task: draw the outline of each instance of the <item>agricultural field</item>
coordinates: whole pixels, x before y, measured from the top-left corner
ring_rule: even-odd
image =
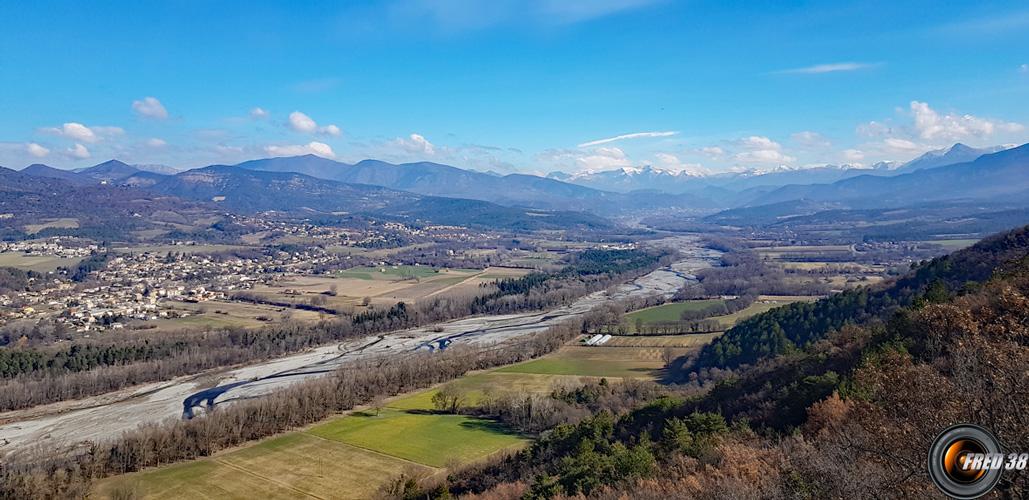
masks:
[[[79,220],[76,218],[57,218],[55,219],[45,219],[41,224],[31,224],[24,226],[25,232],[30,235],[35,234],[45,229],[51,228],[58,229],[75,229],[80,227]]]
[[[315,426],[305,432],[311,435],[442,469],[453,462],[466,463],[483,458],[496,451],[524,443],[525,439],[509,432],[494,421],[458,415],[426,413],[432,408],[405,409],[401,410],[388,407],[378,412],[371,410],[356,412],[350,416]]]
[[[121,247],[113,248],[112,251],[120,253],[139,254],[143,253],[166,254],[170,252],[178,254],[206,254],[245,249],[250,249],[255,247],[239,245],[209,244],[199,244],[195,245],[146,245],[127,247]]]
[[[609,347],[604,346],[592,347],[569,345],[552,354],[542,358],[497,369],[498,373],[510,373],[613,378],[634,378],[654,380],[660,377],[664,365],[660,348]]]
[[[721,333],[704,333],[700,334],[668,335],[627,336],[614,336],[600,347],[606,348],[611,347],[656,348],[662,349],[667,348],[676,348],[691,349],[700,348],[719,336]]]
[[[651,337],[617,337],[604,347],[583,347],[572,343],[545,357],[488,371],[471,373],[441,386],[408,394],[385,402],[381,408],[367,408],[296,431],[202,459],[102,480],[94,491],[95,498],[180,498],[293,498],[307,496],[326,498],[375,498],[383,484],[402,473],[418,478],[444,473],[450,468],[480,460],[492,454],[525,446],[530,438],[513,433],[490,420],[434,413],[431,397],[445,385],[456,389],[464,396],[464,404],[475,404],[485,393],[496,395],[507,392],[547,394],[559,388],[573,388],[600,377],[654,380],[661,376],[663,352],[672,347],[678,355],[700,347],[718,334]]]
[[[30,255],[20,252],[0,252],[0,267],[13,267],[25,270],[30,270],[38,272],[50,272],[54,271],[59,267],[73,267],[79,263],[82,259],[77,257],[61,257],[45,255]]]
[[[670,303],[643,309],[628,314],[624,317],[630,325],[635,325],[636,319],[640,319],[646,324],[680,321],[681,314],[686,311],[697,311],[716,304],[725,302],[720,299],[704,299]]]
[[[379,410],[368,409],[332,419],[303,430],[289,433],[203,459],[103,480],[94,491],[97,498],[125,497],[129,494],[149,498],[294,498],[308,496],[323,498],[376,498],[380,486],[401,473],[419,478],[445,472],[448,467],[470,463],[502,450],[523,447],[529,439],[508,431],[492,421],[464,416],[433,414],[431,402],[432,389],[396,399]],[[482,388],[483,379],[469,382]],[[468,377],[489,376],[489,372]]]
[[[317,321],[322,315],[313,311],[293,309],[276,306],[233,301],[213,300],[199,303],[187,302],[172,302],[170,309],[189,313],[188,317],[171,318],[148,322],[147,325],[154,325],[157,329],[172,330],[188,327],[210,328],[229,327],[257,327],[273,321],[279,321],[287,317],[292,320],[307,321]]]
[[[753,304],[742,310],[732,314],[710,318],[718,321],[725,329],[730,328],[739,321],[767,311],[776,307],[799,301],[813,301],[818,299],[818,297],[804,296],[768,296],[762,295]]]
[[[951,252],[971,246],[979,241],[978,239],[941,239],[939,240],[928,240],[923,242],[926,243],[938,245],[943,247],[947,252]]]

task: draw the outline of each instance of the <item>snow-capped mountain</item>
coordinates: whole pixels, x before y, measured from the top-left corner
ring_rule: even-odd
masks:
[[[650,166],[641,167],[625,167],[613,170],[599,171],[589,171],[572,174],[560,172],[555,172],[548,174],[549,178],[602,190],[618,192],[627,192],[641,190],[655,190],[672,193],[679,193],[687,190],[688,185],[696,185],[697,180],[703,179],[703,176],[683,171],[674,171],[661,169]]]
[[[895,170],[899,172],[907,173],[913,171],[972,161],[983,155],[1002,151],[1009,148],[1002,146],[994,146],[982,148],[974,148],[961,143],[956,143],[952,147],[930,151],[904,164]]]

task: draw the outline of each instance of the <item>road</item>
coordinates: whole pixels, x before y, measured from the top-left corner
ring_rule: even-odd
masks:
[[[720,254],[716,251],[699,248],[693,239],[679,237],[663,243],[674,244],[684,257],[670,266],[654,271],[612,291],[598,292],[581,298],[570,305],[548,311],[466,318],[428,327],[406,330],[324,346],[301,353],[226,371],[183,377],[75,402],[66,402],[0,415],[0,457],[28,451],[36,447],[51,450],[78,446],[85,442],[111,439],[142,424],[157,423],[170,418],[191,418],[204,411],[237,400],[261,396],[303,380],[323,375],[348,362],[369,357],[410,353],[420,349],[436,349],[454,342],[480,344],[489,344],[540,331],[565,320],[579,316],[607,301],[658,294],[669,296],[694,277],[695,270],[711,266]]]

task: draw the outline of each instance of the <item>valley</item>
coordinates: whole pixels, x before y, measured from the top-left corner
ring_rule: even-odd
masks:
[[[583,314],[600,304],[610,301],[657,295],[669,296],[682,286],[697,269],[710,266],[718,254],[698,247],[688,239],[675,239],[674,243],[687,258],[638,279],[611,292],[595,292],[568,306],[544,312],[477,317],[443,323],[426,328],[407,330],[320,347],[300,354],[218,373],[202,374],[175,381],[152,384],[126,391],[123,397],[96,405],[87,400],[74,403],[82,409],[67,411],[66,404],[57,404],[56,414],[45,416],[47,411],[33,410],[33,420],[22,421],[16,416],[0,414],[0,440],[5,444],[0,449],[5,455],[45,441],[50,448],[74,446],[86,440],[109,439],[136,425],[193,415],[195,410],[207,411],[224,402],[260,396],[310,377],[316,377],[354,360],[386,355],[403,356],[421,349],[434,349],[454,343],[488,344],[535,332]],[[202,390],[202,385],[213,386]]]

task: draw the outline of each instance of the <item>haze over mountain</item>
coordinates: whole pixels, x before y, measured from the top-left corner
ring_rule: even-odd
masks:
[[[980,156],[973,161],[916,170],[912,172],[893,176],[864,175],[843,180],[830,184],[796,185],[785,186],[756,199],[751,205],[771,204],[792,200],[828,201],[845,203],[853,207],[882,207],[901,206],[939,200],[1024,201],[1029,199],[1029,143],[1018,147]],[[959,149],[958,155],[964,155]]]
[[[19,172],[24,174],[36,177],[44,177],[64,180],[74,184],[83,185],[96,183],[95,181],[75,172],[56,168],[43,164],[36,164],[27,166]]]
[[[209,201],[219,198],[224,206],[241,211],[280,210],[311,210],[325,212],[386,211],[396,215],[417,215],[409,208],[429,197],[483,201],[487,205],[465,204],[464,209],[483,212],[509,207],[537,210],[587,212],[603,216],[645,214],[655,211],[708,210],[747,206],[777,205],[772,214],[802,206],[804,214],[831,208],[876,208],[902,206],[932,201],[979,200],[987,202],[1015,202],[1028,192],[1025,146],[1006,150],[1001,147],[976,149],[958,143],[952,147],[927,153],[899,167],[884,162],[867,169],[849,165],[808,168],[777,168],[758,171],[705,175],[643,167],[570,175],[550,174],[549,178],[523,174],[495,175],[432,162],[396,164],[370,159],[349,164],[313,155],[256,159],[235,166],[217,165],[169,175],[170,167],[156,166],[142,167],[112,160],[73,172],[34,163],[21,172],[37,178],[59,179],[80,186],[102,183],[125,185],[194,200]],[[432,208],[443,210],[448,202],[432,200]],[[501,210],[507,219],[516,213]],[[982,151],[1001,151],[981,156]]]
[[[957,143],[948,148],[941,149],[930,151],[902,165],[896,169],[899,172],[907,173],[913,171],[972,161],[985,154],[993,153],[1008,149],[1004,146],[996,146],[980,148],[974,148],[961,143]]]
[[[352,165],[311,155],[295,157],[284,157],[253,160],[239,164],[238,168],[250,170],[303,173],[315,177],[343,182],[374,185],[426,195],[482,200],[508,206],[524,206],[539,209],[589,211],[601,214],[612,214],[627,210],[663,207],[691,208],[717,206],[709,200],[696,197],[665,194],[654,195],[646,198],[604,191],[528,174],[510,174],[502,176],[457,168],[452,166],[429,162],[394,164],[377,160],[364,160]]]
[[[127,185],[186,199],[214,202],[235,211],[251,213],[264,211],[346,213],[393,216],[426,222],[463,225],[492,225],[499,228],[526,228],[535,229],[569,227],[580,225],[596,227],[607,225],[606,221],[590,214],[562,212],[529,213],[525,210],[505,207],[483,201],[433,197],[373,185],[332,181],[298,173],[251,170],[234,166],[214,165],[169,176],[148,172],[139,172],[120,181]]]

